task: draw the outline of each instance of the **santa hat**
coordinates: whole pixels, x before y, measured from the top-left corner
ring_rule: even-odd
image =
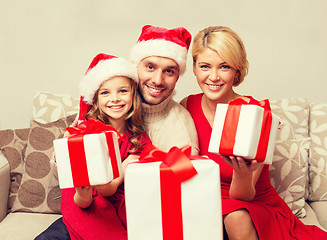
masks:
[[[80,103],[79,120],[83,120],[93,104],[93,99],[95,94],[103,82],[115,76],[125,76],[132,79],[138,84],[138,80],[137,69],[136,65],[123,58],[119,58],[115,56],[100,53],[93,59],[90,65],[85,74],[82,78],[79,86],[80,94]]]
[[[147,25],[142,28],[142,32],[135,46],[131,50],[130,56],[130,60],[137,65],[138,65],[140,61],[147,57],[152,56],[166,57],[172,59],[179,65],[180,75],[184,73],[186,69],[187,52],[189,48],[191,40],[191,35],[186,29],[181,27],[172,29],[168,29]]]

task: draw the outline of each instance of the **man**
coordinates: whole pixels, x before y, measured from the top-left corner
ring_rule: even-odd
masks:
[[[153,144],[164,151],[168,151],[171,147],[175,146],[182,147],[188,145],[192,146],[192,154],[198,154],[198,139],[193,119],[185,108],[172,99],[175,86],[179,78],[186,70],[186,63],[187,53],[191,40],[191,35],[185,28],[177,28],[169,30],[164,28],[155,27],[148,25],[143,27],[142,32],[136,44],[131,50],[130,60],[137,65],[139,81],[138,89],[142,99],[144,124],[144,127]],[[70,239],[67,229],[61,218],[56,221],[46,230],[36,238],[36,240],[49,239],[59,239],[61,240]],[[88,107],[82,104],[80,111],[87,111]]]
[[[198,154],[198,140],[196,130],[192,118],[186,109],[172,99],[175,86],[180,75],[184,73],[186,69],[186,63],[187,53],[191,40],[191,34],[184,28],[177,28],[169,30],[164,28],[155,27],[148,25],[143,27],[142,32],[136,44],[131,50],[130,60],[138,66],[139,85],[138,88],[143,101],[144,123],[145,130],[154,145],[167,152],[173,146],[182,147],[186,145],[191,145],[193,154]]]

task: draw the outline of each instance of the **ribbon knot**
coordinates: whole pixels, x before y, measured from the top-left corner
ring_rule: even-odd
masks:
[[[113,127],[111,125],[107,125],[102,122],[98,120],[93,118],[90,118],[86,121],[84,121],[75,127],[67,127],[66,129],[70,134],[75,135],[83,135],[93,133],[100,133],[106,131],[112,131],[116,132],[120,139],[121,137],[121,136],[117,130]]]
[[[270,111],[271,109],[270,104],[268,99],[263,100],[261,101],[257,101],[257,103],[253,104],[252,103],[248,103],[248,102],[241,98],[238,98],[229,102],[229,105],[245,105],[243,104],[250,105],[257,105],[265,109],[266,110]]]
[[[139,161],[141,163],[156,162],[161,161],[162,163],[159,168],[169,168],[174,174],[181,183],[191,178],[197,174],[196,170],[193,166],[191,162],[191,147],[187,146],[183,148],[173,147],[167,153],[157,148],[154,145],[150,144],[145,147],[140,156]]]

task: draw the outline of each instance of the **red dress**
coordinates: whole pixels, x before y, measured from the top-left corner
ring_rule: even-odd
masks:
[[[286,203],[280,197],[270,182],[269,171],[269,166],[265,164],[255,187],[256,191],[256,195],[252,201],[246,201],[231,199],[229,195],[229,190],[233,172],[233,168],[229,165],[218,155],[208,152],[208,147],[212,129],[202,110],[201,103],[202,94],[197,94],[188,96],[187,104],[187,108],[194,120],[198,135],[199,143],[200,155],[206,155],[220,165],[222,204],[222,214],[225,215],[238,209],[246,209],[250,214],[260,240],[295,239],[327,239],[327,233],[315,226],[305,225],[294,215]],[[251,98],[250,103],[256,103],[255,99]]]
[[[126,221],[126,215],[124,191],[124,184],[121,184],[115,194],[109,197],[104,197],[97,194],[96,190],[93,191],[93,201],[90,207],[83,209],[76,205],[73,199],[75,192],[75,188],[65,189],[62,190],[61,209],[63,216],[63,221],[69,232],[71,239],[97,240],[102,239],[123,240],[127,240]],[[119,141],[119,145],[121,157],[122,160],[126,159],[130,153],[128,151],[132,148],[132,144],[129,140],[131,133],[128,129]],[[144,132],[138,139],[143,146],[132,154],[139,155],[145,145],[152,142]]]

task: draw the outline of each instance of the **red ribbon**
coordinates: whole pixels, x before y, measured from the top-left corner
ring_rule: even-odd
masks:
[[[265,160],[267,152],[270,133],[271,126],[272,122],[272,115],[269,100],[267,99],[260,101],[255,104],[249,103],[243,99],[239,98],[230,102],[227,109],[225,120],[222,133],[220,146],[219,149],[219,153],[223,155],[229,156],[233,155],[233,150],[235,143],[235,139],[239,118],[241,107],[243,104],[250,105],[256,105],[264,108],[263,121],[261,126],[261,130],[259,142],[257,147],[257,151],[255,159],[261,162]]]
[[[139,159],[139,162],[144,163],[162,161],[160,168],[160,182],[161,198],[163,239],[168,240],[172,239],[179,240],[183,240],[183,225],[182,214],[181,191],[181,183],[193,177],[197,172],[189,159],[196,158],[191,156],[191,147],[187,146],[183,148],[172,147],[168,153],[162,151],[150,144],[143,151]]]
[[[100,121],[93,118],[89,118],[88,120],[83,122],[75,127],[67,127],[66,130],[73,135],[69,136],[67,141],[68,145],[72,176],[73,176],[73,183],[75,187],[82,186],[90,186],[89,175],[88,176],[87,164],[85,154],[85,150],[83,142],[83,138],[85,134],[98,133],[104,132],[106,137],[109,154],[113,171],[113,177],[116,178],[119,176],[119,170],[117,162],[117,158],[115,148],[113,141],[113,132],[117,133],[119,137],[121,137],[117,130],[113,127],[105,124]]]
[[[111,125],[107,125],[102,122],[98,120],[93,118],[90,118],[86,121],[84,121],[75,127],[67,127],[66,130],[71,134],[76,134],[74,135],[80,134],[84,134],[82,135],[93,133],[100,133],[106,131],[113,131],[117,133],[120,139],[121,137],[121,136],[117,130],[113,127]]]

